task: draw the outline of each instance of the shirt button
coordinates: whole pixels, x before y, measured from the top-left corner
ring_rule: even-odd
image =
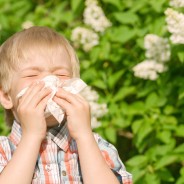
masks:
[[[63,170],[62,173],[63,176],[66,176],[66,171]]]
[[[51,166],[50,165],[46,165],[45,168],[47,171],[48,172],[52,171],[51,170]]]

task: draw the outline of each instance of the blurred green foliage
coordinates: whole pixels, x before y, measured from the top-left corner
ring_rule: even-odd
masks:
[[[135,78],[131,68],[141,61],[145,59],[145,54],[143,44],[145,34],[153,33],[162,36],[168,36],[169,34],[166,29],[164,10],[169,6],[167,0],[160,0],[155,2],[155,0],[101,0],[99,2],[107,17],[112,23],[112,27],[108,28],[105,33],[100,34],[100,43],[89,52],[85,52],[81,49],[76,50],[81,63],[81,78],[98,91],[100,95],[100,102],[108,103],[109,113],[101,120],[103,125],[95,130],[115,145],[118,149],[121,157],[126,166],[128,171],[132,173],[135,184],[161,184],[173,183],[180,184],[184,183],[184,126],[183,122],[184,118],[184,79],[183,75],[184,67],[182,58],[183,54],[183,46],[179,45],[172,48],[172,58],[168,65],[168,71],[162,74],[156,81],[152,81]],[[79,26],[84,25],[83,21],[84,1],[80,0],[21,0],[17,1],[13,0],[0,0],[0,43],[17,31],[22,30],[22,23],[26,21],[30,21],[37,25],[48,26],[63,34],[70,40],[71,33],[73,29]],[[0,135],[7,135],[8,131],[4,123],[2,116],[3,111],[0,111]]]
[[[8,128],[4,122],[4,112],[2,108],[0,108],[0,135],[8,135],[9,131],[10,131],[9,128],[9,126]]]

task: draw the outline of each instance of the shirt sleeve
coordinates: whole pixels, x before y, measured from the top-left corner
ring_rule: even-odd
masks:
[[[11,152],[9,142],[7,137],[1,136],[0,139],[0,173],[1,173],[7,164],[10,159],[11,155]]]
[[[126,169],[119,156],[118,153],[117,149],[111,144],[105,140],[100,136],[98,134],[94,134],[96,140],[103,156],[108,165],[114,173],[121,184],[132,184],[132,176],[128,171],[127,173]]]

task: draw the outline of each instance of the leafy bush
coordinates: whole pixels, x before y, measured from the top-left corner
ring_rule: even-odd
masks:
[[[100,31],[94,26],[103,26],[99,25],[92,26],[83,16],[83,12],[87,9],[86,2],[90,3],[90,1],[74,0],[53,1],[35,0],[30,1],[26,0],[21,0],[17,1],[11,0],[0,0],[0,33],[1,43],[13,33],[20,30],[26,26],[30,26],[30,24],[48,26],[65,35],[72,43],[76,48],[77,53],[81,63],[81,78],[96,90],[100,96],[99,103],[105,103],[108,107],[108,113],[100,120],[102,125],[94,130],[99,133],[115,145],[118,149],[120,155],[126,166],[128,171],[132,173],[135,184],[154,183],[154,184],[167,183],[171,183],[182,184],[184,180],[184,170],[183,166],[184,162],[184,126],[183,122],[184,116],[184,79],[183,75],[184,67],[183,63],[184,61],[183,43],[175,44],[170,40],[168,42],[170,46],[170,60],[163,64],[168,69],[159,73],[157,77],[152,80],[141,79],[134,76],[133,68],[142,61],[146,60],[146,50],[144,46],[145,36],[150,34],[169,39],[171,34],[167,29],[167,25],[165,11],[170,6],[168,0],[160,0],[156,2],[153,0],[141,0],[137,1],[131,0],[102,0],[97,3],[105,17],[101,23],[106,22],[103,29]],[[84,39],[84,43],[79,41],[83,40],[72,36],[74,30],[79,27],[91,31],[90,36],[94,35],[93,40]],[[1,134],[7,134],[7,130],[4,125],[4,123],[0,123],[0,128]],[[180,8],[176,10],[182,13],[183,9]],[[90,45],[84,47],[88,40]],[[91,45],[94,40],[96,41]]]

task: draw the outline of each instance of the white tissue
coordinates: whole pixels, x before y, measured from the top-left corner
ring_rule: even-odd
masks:
[[[58,122],[60,124],[64,118],[64,110],[56,103],[52,100],[56,93],[58,89],[58,87],[60,87],[67,91],[72,93],[75,94],[79,93],[82,90],[87,86],[80,78],[74,78],[67,80],[62,81],[57,77],[53,75],[50,75],[46,77],[41,80],[45,82],[45,87],[50,87],[52,90],[51,97],[48,101],[47,104],[45,111],[45,117],[50,117],[48,116],[53,115]],[[19,98],[24,95],[27,90],[30,87],[26,87],[18,93],[17,98]]]

